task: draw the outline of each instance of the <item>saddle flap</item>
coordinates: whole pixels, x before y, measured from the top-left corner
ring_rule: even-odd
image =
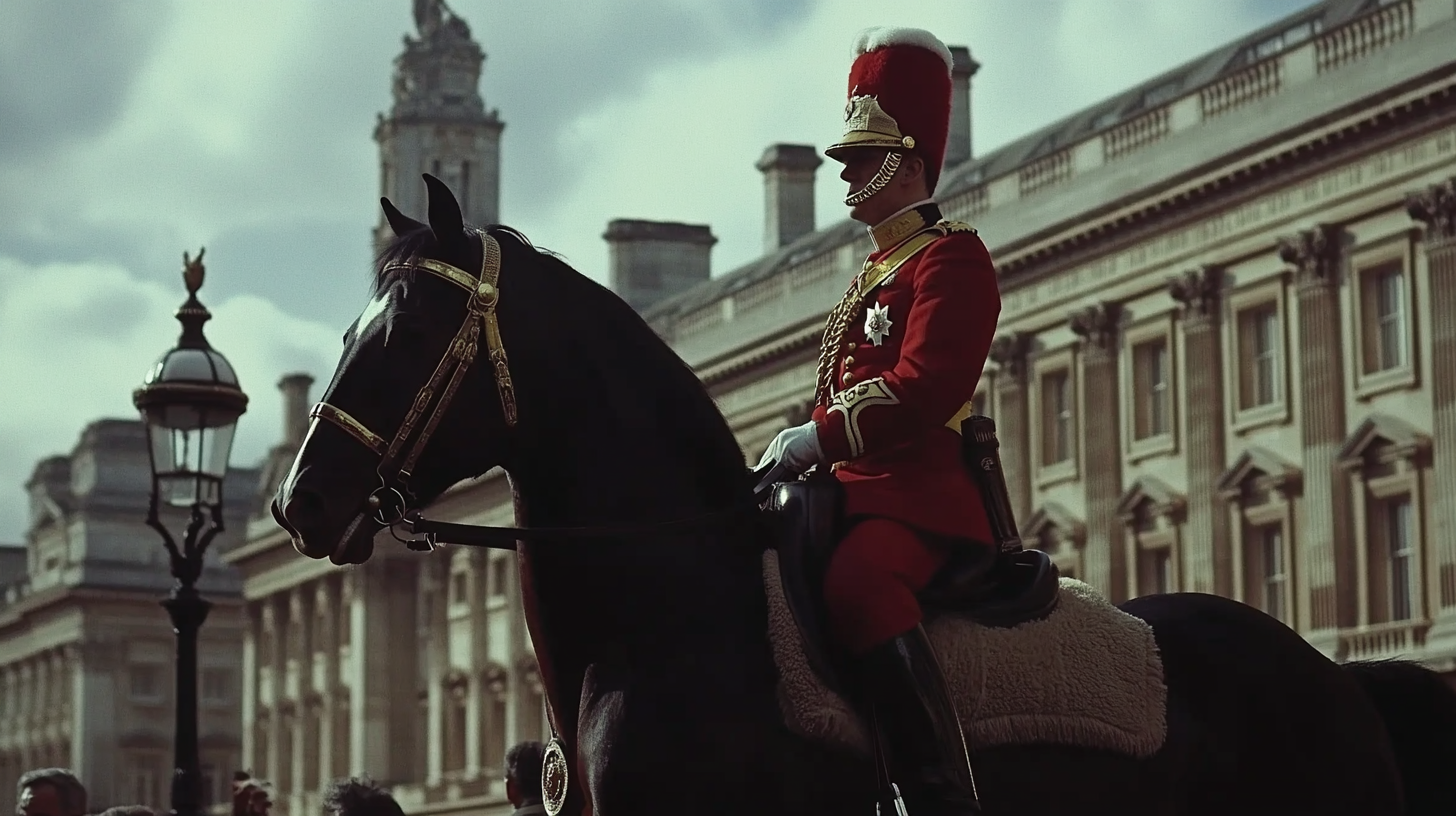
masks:
[[[811,475],[805,479],[775,484],[764,509],[776,523],[781,583],[787,604],[802,637],[810,664],[826,681],[834,685],[834,671],[822,614],[822,586],[829,562],[840,536],[842,525],[843,492],[839,481],[828,473]]]

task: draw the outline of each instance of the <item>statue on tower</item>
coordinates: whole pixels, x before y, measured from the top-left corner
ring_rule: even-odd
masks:
[[[445,6],[444,0],[414,0],[414,18],[419,32],[422,37],[427,37],[439,28],[445,13],[449,11]]]

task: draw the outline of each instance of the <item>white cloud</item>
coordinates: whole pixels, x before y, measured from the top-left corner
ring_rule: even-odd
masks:
[[[240,427],[234,462],[250,465],[279,435],[278,377],[301,368],[326,381],[336,359],[341,317],[363,306],[368,229],[378,220],[374,116],[389,104],[389,74],[411,16],[405,0],[259,0],[248,3],[173,2],[157,19],[155,42],[136,58],[118,112],[112,118],[72,115],[77,130],[0,166],[0,198],[13,203],[0,227],[0,376],[10,387],[0,419],[0,540],[18,540],[24,528],[21,485],[38,457],[69,451],[86,422],[102,416],[135,416],[129,397],[151,361],[176,339],[173,312],[184,294],[175,277],[181,250],[209,245],[209,336],[236,367],[253,402]],[[901,0],[721,1],[647,0],[502,5],[486,0],[455,0],[488,55],[482,92],[505,119],[502,218],[600,280],[608,267],[603,228],[614,217],[708,222],[719,237],[713,267],[719,274],[760,254],[763,194],[754,161],[773,141],[825,144],[838,134],[852,36],[870,24],[927,27],[951,44],[966,44],[983,66],[974,81],[973,121],[978,154],[1220,45],[1298,6],[1295,0]],[[44,94],[47,82],[87,88],[86,62],[54,60],[51,68],[24,76],[27,100]],[[820,168],[817,202],[821,226],[841,218],[843,189],[830,162]],[[52,0],[7,0],[34,18],[53,11]]]
[[[0,382],[11,383],[0,418],[0,437],[5,455],[0,460],[0,528],[4,540],[13,540],[25,527],[23,485],[40,457],[70,452],[85,424],[102,417],[135,418],[130,394],[141,382],[152,362],[175,343],[180,328],[173,315],[185,297],[183,289],[141,280],[124,268],[103,264],[51,264],[33,268],[8,257],[0,257]],[[236,296],[210,308],[215,316],[206,329],[209,340],[233,365],[251,402],[240,423],[233,455],[233,464],[252,465],[279,438],[282,420],[281,398],[274,385],[283,373],[301,370],[326,378],[336,362],[341,343],[334,329],[288,316],[272,304],[253,296]]]
[[[538,243],[565,253],[582,271],[604,280],[608,255],[600,233],[610,218],[625,217],[709,223],[720,240],[714,251],[713,272],[718,275],[759,256],[762,244],[762,180],[752,165],[771,142],[801,142],[821,148],[839,134],[853,34],[866,26],[892,24],[927,28],[952,45],[967,45],[982,67],[973,81],[973,138],[978,155],[1219,46],[1268,20],[1276,9],[1220,0],[1092,0],[950,3],[933,0],[901,0],[892,7],[868,0],[819,2],[811,13],[772,41],[687,65],[674,65],[655,72],[636,94],[609,98],[575,118],[559,135],[563,154],[582,157],[567,170],[580,177],[550,212],[517,224]],[[845,216],[837,164],[829,161],[819,169],[816,202],[818,222],[823,227]],[[529,184],[530,169],[506,167],[508,183]],[[514,219],[508,205],[502,218]]]

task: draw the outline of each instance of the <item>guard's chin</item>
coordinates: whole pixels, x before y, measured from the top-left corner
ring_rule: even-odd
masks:
[[[339,538],[334,550],[329,555],[329,560],[337,566],[365,563],[372,555],[374,547],[374,536],[381,527],[366,513],[358,513]]]

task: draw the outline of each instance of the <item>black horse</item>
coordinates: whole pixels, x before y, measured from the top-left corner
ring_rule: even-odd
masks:
[[[574,761],[566,812],[616,816],[719,814],[778,816],[869,814],[876,792],[870,763],[811,744],[786,729],[775,694],[776,670],[768,642],[761,556],[769,533],[753,511],[744,458],[727,424],[692,370],[620,299],[508,228],[467,229],[453,194],[428,175],[429,225],[414,221],[381,202],[397,237],[379,258],[372,303],[352,328],[324,401],[381,437],[345,430],[339,414],[312,430],[272,507],[301,554],[341,564],[364,563],[382,526],[369,514],[399,512],[400,497],[382,489],[380,454],[467,321],[467,301],[497,308],[498,334],[483,328],[480,352],[408,476],[408,501],[418,508],[458,482],[501,465],[510,476],[522,525],[604,527],[597,537],[571,542],[523,540],[519,548],[524,600],[556,730]],[[1386,816],[1456,812],[1456,696],[1432,673],[1407,663],[1342,670],[1284,625],[1250,607],[1210,595],[1180,594],[1133,599],[1122,608],[1152,624],[1165,666],[1169,730],[1165,747],[1149,760],[1049,744],[973,751],[983,804],[989,816],[1092,814]],[[422,258],[478,274],[487,244],[499,246],[499,290],[421,272]],[[687,532],[625,535],[620,528],[716,514],[719,522]]]

